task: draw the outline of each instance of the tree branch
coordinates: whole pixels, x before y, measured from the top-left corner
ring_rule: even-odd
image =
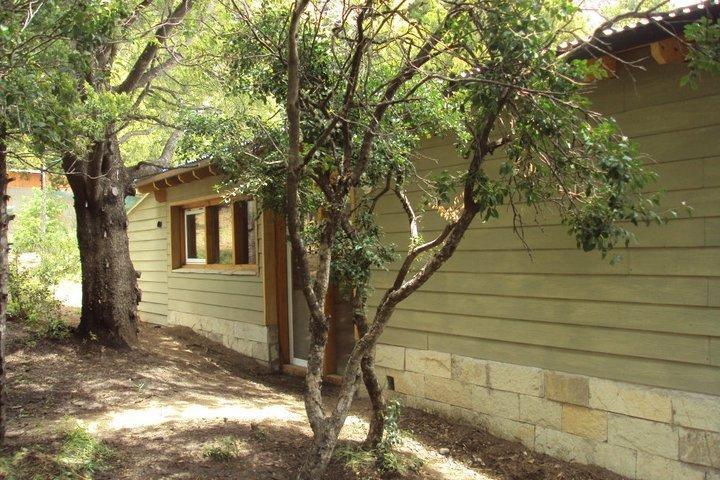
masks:
[[[123,82],[115,88],[116,92],[121,93],[127,93],[142,85],[138,84],[155,58],[160,48],[166,44],[168,38],[182,21],[194,3],[194,0],[181,0],[175,9],[156,31],[153,40],[150,41],[137,59],[134,65]]]

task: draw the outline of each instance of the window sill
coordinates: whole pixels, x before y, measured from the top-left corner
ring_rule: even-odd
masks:
[[[173,269],[172,268],[171,273],[192,274],[196,273],[205,274],[238,275],[252,276],[258,274],[258,269],[257,265],[221,265],[213,264],[209,265],[203,264],[186,264],[179,268]]]

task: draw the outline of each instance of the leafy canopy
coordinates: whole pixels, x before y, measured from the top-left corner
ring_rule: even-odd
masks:
[[[654,175],[644,169],[634,146],[613,121],[590,110],[587,78],[607,75],[599,64],[565,60],[556,48],[579,11],[573,2],[560,0],[522,0],[510,3],[421,1],[408,2],[350,2],[345,8],[328,1],[312,4],[302,19],[298,35],[300,89],[299,96],[302,165],[300,198],[305,245],[317,245],[332,212],[347,219],[347,224],[332,234],[333,274],[352,286],[366,286],[371,267],[386,267],[401,249],[386,246],[374,215],[377,203],[395,195],[413,224],[419,214],[440,214],[452,228],[467,211],[487,222],[504,214],[513,215],[519,233],[527,215],[554,209],[583,250],[598,250],[604,255],[633,238],[626,225],[663,220],[655,211],[658,199],[642,194]],[[185,151],[210,155],[230,173],[230,189],[258,196],[266,207],[278,208],[285,204],[284,187],[288,166],[287,118],[284,106],[288,92],[287,32],[290,2],[263,1],[237,6],[234,30],[225,37],[225,88],[237,97],[252,98],[265,107],[219,118],[198,117]],[[429,173],[417,170],[420,143],[431,136],[453,137],[459,156],[467,160],[455,170]],[[419,229],[409,228],[408,252],[425,242]],[[423,62],[411,63],[424,54]]]

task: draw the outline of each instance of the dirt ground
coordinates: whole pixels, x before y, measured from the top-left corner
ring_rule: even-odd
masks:
[[[141,325],[140,346],[129,352],[117,352],[73,341],[28,343],[20,326],[9,322],[8,366],[9,400],[8,444],[2,454],[9,455],[25,447],[58,444],[58,425],[71,419],[78,420],[112,449],[108,466],[94,474],[95,479],[273,479],[290,479],[303,460],[303,453],[311,438],[302,403],[302,379],[285,376],[262,374],[245,358],[184,329]],[[418,479],[537,480],[622,480],[619,476],[598,469],[570,464],[524,450],[521,445],[500,440],[482,431],[465,426],[453,425],[432,415],[406,408],[401,413],[402,444],[398,447],[404,457],[422,466],[397,478]],[[365,435],[367,404],[358,400],[341,435],[343,448],[359,443]],[[335,458],[324,479],[333,480],[381,478],[378,472],[365,470],[355,474],[344,457]],[[206,446],[230,435],[238,447],[236,458],[224,460],[210,459],[202,454]]]

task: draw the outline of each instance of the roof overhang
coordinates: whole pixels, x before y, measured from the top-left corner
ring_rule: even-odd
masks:
[[[585,43],[577,41],[561,45],[560,53],[569,52],[567,59],[601,59],[607,64],[616,59],[619,54],[640,48],[649,46],[653,57],[659,64],[683,62],[687,51],[687,45],[681,40],[686,26],[706,17],[716,22],[720,13],[720,0],[707,0],[693,5],[679,8],[666,12],[653,13],[646,18],[641,19],[633,25],[617,28],[610,28],[602,32],[590,41]]]
[[[165,201],[166,189],[210,177],[220,175],[217,167],[212,164],[211,160],[201,160],[192,164],[173,168],[166,171],[137,180],[135,186],[137,191],[141,193],[154,193],[157,201]]]

